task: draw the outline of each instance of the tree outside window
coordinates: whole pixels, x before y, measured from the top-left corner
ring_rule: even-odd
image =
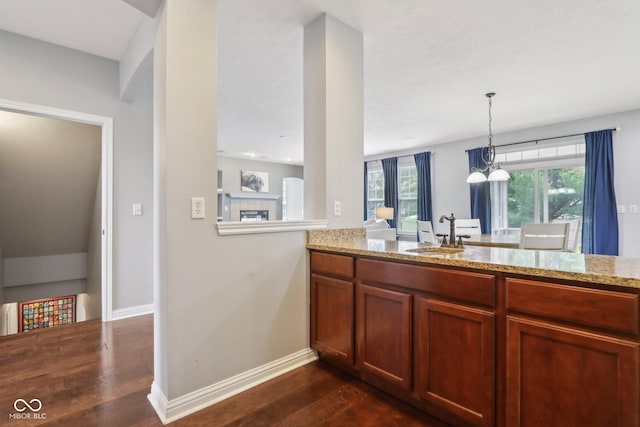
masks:
[[[511,179],[505,183],[500,183],[492,188],[492,196],[494,200],[492,212],[494,229],[512,230],[517,233],[523,222],[532,223],[545,223],[557,221],[573,221],[582,219],[582,208],[584,188],[584,167],[579,165],[574,167],[550,168],[539,167],[517,171],[510,171]],[[581,233],[578,229],[576,245],[579,251]],[[500,185],[506,186],[506,191],[503,191]]]
[[[409,165],[399,165],[398,170],[398,231],[410,233],[417,231],[417,171],[414,163]],[[384,206],[384,175],[382,169],[369,169],[367,172],[367,218],[375,218],[375,208]]]
[[[382,169],[375,169],[373,170],[367,170],[367,177],[368,184],[367,193],[367,218],[375,218],[375,211],[377,207],[384,207],[384,177]]]
[[[398,213],[400,229],[401,232],[415,232],[417,229],[417,193],[418,189],[417,180],[417,170],[415,165],[399,166],[398,171],[398,195],[399,213]]]

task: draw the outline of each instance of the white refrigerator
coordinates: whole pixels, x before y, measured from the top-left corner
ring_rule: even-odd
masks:
[[[284,221],[288,221],[303,220],[304,195],[304,179],[293,177],[283,177],[282,200],[282,217]]]

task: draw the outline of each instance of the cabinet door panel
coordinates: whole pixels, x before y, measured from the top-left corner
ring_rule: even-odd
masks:
[[[416,320],[415,386],[418,397],[444,409],[476,425],[485,426],[492,426],[494,421],[495,356],[495,314],[486,311],[421,297],[416,300]]]
[[[403,293],[361,284],[358,288],[357,295],[357,345],[358,363],[361,370],[377,376],[394,385],[409,390],[411,385],[411,295]]]
[[[559,427],[580,426],[602,426],[637,427],[639,423],[639,344],[544,322],[508,317],[507,324],[507,426],[555,426]]]
[[[311,279],[311,346],[315,349],[326,353],[335,360],[352,366],[354,362],[353,340],[354,324],[354,283],[318,275],[312,274]]]

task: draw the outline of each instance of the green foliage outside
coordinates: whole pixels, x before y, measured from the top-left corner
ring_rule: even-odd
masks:
[[[417,230],[417,194],[418,188],[417,175],[417,171],[414,165],[408,166],[399,166],[399,214],[400,230],[405,232]]]
[[[568,220],[582,217],[582,204],[584,189],[584,168],[559,168],[557,169],[548,169],[548,205],[549,213],[548,218],[544,218],[542,210],[544,193],[543,188],[544,173],[541,169],[536,177],[533,170],[515,172],[511,172],[511,178],[508,184],[508,227],[518,228],[522,222],[549,222],[555,219],[561,219]],[[535,179],[537,179],[540,190],[540,212],[536,216],[535,207]]]

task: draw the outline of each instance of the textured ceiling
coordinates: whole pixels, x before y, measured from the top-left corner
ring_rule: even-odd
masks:
[[[481,2],[420,0],[329,0],[321,1],[273,0],[267,5],[261,0],[220,1],[220,93],[219,118],[220,148],[280,158],[288,156],[297,160],[302,157],[302,28],[323,11],[364,32],[365,154],[372,155],[487,134],[487,92],[494,91],[493,132],[502,132],[640,108],[640,54],[640,2],[636,0],[603,1],[599,0],[510,0]]]
[[[325,11],[364,33],[365,154],[388,152],[487,134],[487,109],[486,92],[495,91],[493,128],[496,133],[640,108],[640,24],[640,0],[490,0],[479,2],[456,0],[219,0],[219,148],[229,155],[248,153],[273,160],[302,161],[302,47],[303,27]],[[45,22],[37,22],[41,36],[34,32],[28,35],[58,43],[53,36],[64,32],[69,39],[88,42],[81,16],[61,21],[59,16],[70,13],[59,4],[75,5],[78,14],[94,15],[92,6],[119,2],[114,0],[3,0],[0,4],[0,28],[24,34],[34,25],[24,13],[9,17],[11,6],[52,17]],[[105,15],[100,32],[104,40],[95,44],[98,56],[100,46],[113,37],[116,52],[121,52],[125,31],[119,28],[113,15]],[[125,4],[121,13],[129,15],[132,8]]]

